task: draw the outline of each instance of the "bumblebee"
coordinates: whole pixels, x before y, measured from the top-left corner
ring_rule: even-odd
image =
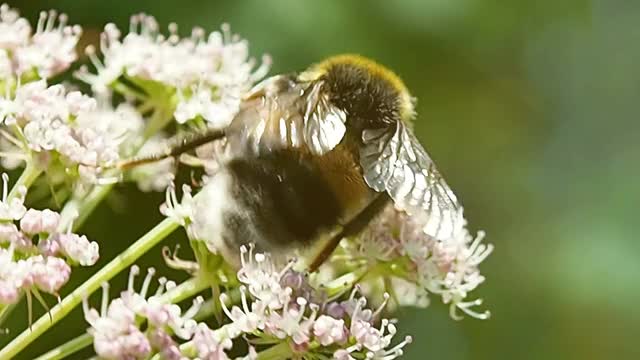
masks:
[[[415,116],[413,99],[402,81],[391,71],[371,60],[357,55],[339,55],[312,66],[304,72],[273,76],[256,85],[242,100],[239,111],[227,128],[210,130],[171,149],[162,155],[126,162],[126,167],[180,154],[212,141],[221,141],[228,155],[203,189],[210,200],[208,212],[196,214],[196,223],[207,223],[207,241],[229,259],[237,259],[239,246],[253,243],[258,250],[276,254],[288,253],[291,248],[318,248],[308,268],[313,271],[327,258],[342,238],[357,234],[388,205],[422,221],[426,233],[441,240],[451,235],[461,218],[457,199],[412,131],[412,121]]]

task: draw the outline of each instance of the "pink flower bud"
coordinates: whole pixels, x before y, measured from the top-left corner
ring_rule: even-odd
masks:
[[[34,259],[31,273],[33,277],[34,284],[41,290],[50,293],[54,294],[69,280],[71,269],[69,265],[62,259],[55,257],[38,257]]]

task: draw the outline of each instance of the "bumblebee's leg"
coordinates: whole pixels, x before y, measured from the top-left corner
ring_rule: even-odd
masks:
[[[218,129],[212,129],[205,132],[196,134],[180,139],[177,144],[169,147],[164,152],[147,156],[138,157],[131,159],[125,160],[117,164],[116,167],[123,170],[129,169],[141,165],[156,162],[171,157],[175,157],[181,154],[195,149],[200,146],[219,139],[223,138],[225,134],[224,130]]]
[[[307,271],[312,272],[317,270],[329,257],[333,252],[341,240],[346,237],[358,235],[373,219],[377,215],[381,212],[388,203],[390,199],[386,193],[381,193],[374,200],[349,222],[343,226],[342,230],[331,238],[324,246],[321,251],[317,254],[309,266]]]

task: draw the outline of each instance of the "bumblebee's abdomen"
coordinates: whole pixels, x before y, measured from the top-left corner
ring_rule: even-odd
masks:
[[[253,243],[261,250],[270,250],[275,246],[305,245],[313,241],[321,231],[335,226],[342,212],[339,202],[334,193],[320,175],[320,170],[313,162],[297,160],[298,155],[288,151],[284,151],[255,158],[242,158],[233,160],[226,166],[232,179],[231,195],[236,203],[235,211],[224,213],[225,235],[224,241],[226,246],[237,248],[240,244]]]

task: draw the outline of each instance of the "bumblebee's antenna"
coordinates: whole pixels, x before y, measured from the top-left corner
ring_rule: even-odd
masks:
[[[117,168],[124,170],[132,168],[141,165],[156,162],[170,157],[174,157],[203,145],[222,138],[226,135],[223,129],[211,129],[204,132],[187,136],[179,140],[177,144],[169,147],[165,152],[161,153],[124,160],[116,165]]]

